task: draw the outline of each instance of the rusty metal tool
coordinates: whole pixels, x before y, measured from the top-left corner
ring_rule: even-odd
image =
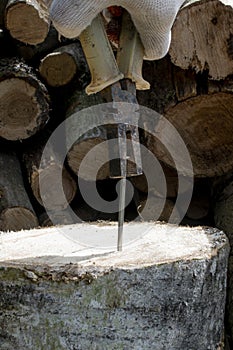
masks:
[[[91,83],[86,87],[86,94],[92,94],[103,90],[110,98],[116,111],[113,115],[116,124],[116,128],[112,127],[108,134],[109,138],[114,138],[118,140],[118,152],[114,149],[109,149],[110,159],[114,159],[110,163],[110,178],[116,178],[121,179],[120,185],[118,219],[118,235],[117,250],[121,252],[123,241],[123,230],[125,206],[126,186],[127,177],[142,175],[142,167],[138,127],[139,109],[138,103],[136,97],[136,89],[144,90],[150,88],[150,84],[142,78],[142,69],[144,50],[138,34],[128,13],[124,11],[123,15],[119,46],[116,60],[106,33],[101,15],[97,16],[92,23],[79,37],[92,77]]]

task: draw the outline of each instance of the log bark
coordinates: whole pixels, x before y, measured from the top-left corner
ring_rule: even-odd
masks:
[[[97,248],[93,251],[69,240],[56,229],[43,229],[2,235],[1,239],[5,249],[0,251],[0,305],[1,309],[0,320],[1,347],[11,350],[15,349],[38,350],[42,348],[63,350],[68,348],[81,349],[133,349],[178,350],[182,349],[205,350],[223,350],[224,316],[227,264],[229,248],[225,235],[216,229],[195,229],[151,224],[150,229],[143,237],[125,248],[122,253]],[[69,230],[74,231],[79,235],[82,231],[106,235],[111,226],[105,226],[99,225],[81,225],[69,226]],[[139,226],[144,224],[136,224],[135,230],[141,230]]]
[[[230,350],[232,348],[233,344],[233,259],[232,246],[231,244],[231,249],[228,266],[228,285],[227,294],[226,313],[226,333],[228,340],[228,348],[226,348],[226,350]]]
[[[9,31],[12,37],[27,44],[35,45],[43,42],[45,39],[49,31],[50,21],[47,13],[39,4],[36,0],[9,0],[6,7],[5,14],[5,23],[6,27]]]
[[[233,220],[233,186],[232,175],[228,178],[223,178],[214,185],[214,213],[215,225],[226,232],[230,241],[232,247],[233,245],[233,224],[232,226]]]
[[[44,125],[49,121],[49,96],[46,88],[35,75],[30,67],[17,59],[2,59],[0,62],[0,136],[8,140],[19,140],[28,138],[44,127]]]
[[[8,0],[1,0],[0,3],[0,28],[2,28],[2,30],[5,26],[5,10]]]
[[[192,68],[197,72],[201,72],[207,69],[211,78],[216,80],[225,78],[233,72],[233,19],[233,2],[225,0],[193,0],[186,3],[184,7],[179,12],[172,29],[172,40],[169,52],[172,62],[183,69]]]
[[[80,66],[83,66],[85,60],[82,49],[78,41],[72,44],[61,47],[57,49],[50,53],[42,59],[40,64],[39,69],[40,74],[48,85],[55,87],[62,86],[68,84],[73,79],[75,75],[78,71]]]
[[[231,249],[229,261],[228,272],[228,283],[227,296],[226,317],[226,321],[227,333],[229,340],[230,346],[230,350],[233,345],[233,189],[232,174],[228,176],[217,179],[214,183],[213,188],[214,214],[215,226],[221,230],[223,230],[227,236],[229,240]]]
[[[68,171],[65,166],[62,167],[59,161],[59,154],[50,145],[48,156],[43,157],[43,163],[41,163],[41,160],[45,145],[42,141],[40,144],[38,142],[36,146],[32,146],[26,150],[23,155],[23,163],[26,169],[27,174],[30,185],[33,193],[37,201],[43,206],[43,200],[41,197],[41,193],[40,189],[42,185],[44,193],[46,190],[46,200],[47,210],[56,211],[60,212],[60,211],[65,209],[73,199],[75,195],[77,190],[77,186],[75,181],[71,175]],[[61,198],[57,192],[57,187],[59,183],[59,175],[62,171],[63,190],[66,198]]]
[[[38,67],[41,59],[52,51],[59,47],[59,46],[64,45],[67,40],[67,39],[62,38],[64,39],[59,40],[59,35],[55,28],[51,24],[49,31],[49,32],[45,39],[42,43],[35,45],[31,45],[27,44],[17,41],[15,44],[18,56],[22,57],[25,61],[29,62],[34,65],[32,66]]]
[[[139,103],[156,111],[170,122],[180,134],[189,152],[193,165],[194,174],[198,177],[206,177],[219,176],[225,174],[233,169],[233,135],[231,131],[233,127],[233,119],[231,110],[233,105],[232,82],[231,77],[220,82],[209,80],[207,73],[197,74],[190,70],[185,71],[171,64],[168,56],[156,62],[146,62],[144,66],[144,76],[151,84],[151,90],[148,92],[138,92]],[[162,161],[168,165],[174,167],[174,161],[163,144],[158,140],[166,139],[171,148],[174,149],[174,139],[163,130],[163,120],[162,117],[158,124],[158,118],[152,118],[144,125],[144,129],[155,132],[158,138],[148,132],[145,133],[144,142],[148,149]],[[177,156],[183,157],[177,148]]]
[[[0,157],[0,170],[1,168],[0,176],[0,230],[3,231],[20,231],[18,230],[33,228],[39,225],[37,218],[30,201],[25,189],[19,161],[14,153],[3,153],[1,150]]]

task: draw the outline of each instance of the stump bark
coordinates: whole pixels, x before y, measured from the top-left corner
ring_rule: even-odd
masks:
[[[226,317],[227,333],[229,338],[230,348],[232,348],[233,344],[233,276],[233,213],[233,187],[232,176],[222,179],[218,179],[214,185],[214,214],[215,226],[220,229],[224,231],[228,238],[230,243],[231,249],[229,261],[228,274],[228,283],[227,298]]]
[[[203,350],[223,349],[224,317],[227,263],[229,248],[225,235],[219,230],[199,228],[195,229],[165,225],[156,225],[152,223],[149,230],[137,241],[125,247],[123,252],[113,252],[111,248],[100,248],[90,249],[68,239],[56,229],[43,229],[2,235],[1,239],[4,249],[0,253],[0,285],[1,289],[0,300],[1,312],[0,316],[2,349],[60,349],[74,348],[79,349],[129,349],[178,350],[182,349]],[[68,232],[87,235],[89,231],[91,236],[108,238],[110,226],[104,227],[103,223],[94,225],[83,225],[68,226]],[[145,224],[135,224],[134,230],[146,230]],[[117,224],[111,228],[117,232]]]
[[[9,31],[12,37],[27,44],[35,45],[43,42],[45,39],[49,31],[50,21],[47,13],[42,6],[40,6],[37,0],[9,0],[6,7],[5,12],[5,26]]]
[[[232,1],[220,0],[193,0],[187,2],[179,12],[172,29],[172,40],[169,52],[172,62],[183,69],[191,68],[198,72],[208,70],[210,77],[216,80],[225,78],[233,72],[233,63],[232,59],[233,55],[233,5]]]
[[[37,218],[30,201],[25,189],[19,161],[14,153],[3,153],[1,150],[0,155],[0,225],[0,231],[18,231],[24,229],[34,228],[34,227],[38,226],[38,222]]]
[[[0,136],[8,140],[19,140],[28,138],[33,135],[38,131],[42,129],[49,119],[49,96],[46,87],[38,79],[31,68],[23,62],[13,58],[14,59],[2,59],[0,62]]]
[[[232,226],[233,220],[233,183],[232,174],[228,176],[222,177],[213,183],[213,189],[214,211],[214,217],[216,226],[223,230],[228,236],[231,245],[233,248],[233,224]]]

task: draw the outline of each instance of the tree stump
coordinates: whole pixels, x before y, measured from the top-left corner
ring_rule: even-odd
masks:
[[[172,40],[169,52],[172,62],[183,69],[193,68],[197,73],[208,69],[209,76],[213,79],[217,80],[225,78],[233,72],[233,9],[233,5],[232,1],[220,0],[193,0],[187,2],[179,12],[172,29]]]
[[[48,14],[39,4],[36,0],[9,0],[6,7],[5,12],[5,26],[9,31],[12,37],[27,44],[35,45],[41,43],[45,40],[49,30],[50,22]]]
[[[175,167],[174,161],[165,146],[162,140],[166,141],[170,148],[176,151],[176,156],[182,158],[179,147],[175,150],[176,144],[175,134],[173,135],[166,131],[164,121],[168,120],[181,137],[190,155],[193,166],[194,175],[198,177],[210,177],[223,175],[233,169],[233,120],[231,109],[233,105],[232,80],[230,77],[220,82],[209,80],[207,73],[197,74],[190,70],[185,71],[172,65],[168,56],[156,62],[145,62],[144,67],[144,77],[151,83],[151,90],[147,92],[138,91],[138,99],[140,104],[158,112],[158,118],[150,117],[144,125],[142,115],[142,124],[146,130],[144,138],[144,143],[149,150],[160,160],[171,167]],[[149,133],[154,131],[155,135]],[[184,169],[187,165],[183,164]]]
[[[65,227],[35,230],[1,235],[1,242],[4,248],[0,253],[0,305],[1,309],[0,320],[1,327],[0,332],[2,349],[49,349],[111,349],[178,350],[182,349],[205,350],[223,349],[224,319],[227,262],[229,250],[228,241],[223,233],[215,229],[199,228],[193,229],[169,225],[139,224],[132,226],[132,231],[142,230],[144,237],[124,247],[124,252],[113,252],[114,248],[88,248],[65,237],[68,232],[78,236],[90,234],[96,242],[102,239],[108,240],[109,230],[115,230],[115,239],[117,235],[117,225],[106,226],[102,223],[93,225],[85,224],[70,226],[61,234]]]
[[[0,62],[0,137],[10,140],[20,140],[28,138],[44,127],[44,125],[49,121],[49,96],[46,88],[37,78],[30,67],[17,59],[2,59]]]
[[[48,85],[55,87],[62,86],[68,84],[73,79],[79,68],[85,60],[82,49],[78,41],[72,44],[63,46],[50,53],[42,59],[39,67],[39,71],[41,75]]]
[[[18,231],[24,229],[34,228],[34,227],[38,226],[38,221],[24,186],[20,165],[19,161],[14,153],[3,153],[1,150],[0,155],[0,225],[0,231]]]

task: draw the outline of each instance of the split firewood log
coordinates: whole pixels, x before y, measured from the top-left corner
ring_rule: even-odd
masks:
[[[44,11],[43,7],[39,5],[38,0],[9,0],[6,6],[5,13],[5,26],[9,31],[12,37],[27,44],[35,45],[40,43],[44,41],[47,35],[49,30],[50,22],[47,11]]]
[[[172,62],[183,69],[192,68],[197,72],[201,72],[207,70],[211,78],[216,80],[225,78],[233,73],[233,2],[225,0],[193,0],[185,2],[184,6],[179,12],[172,29],[172,40],[169,52]]]
[[[16,155],[13,153],[8,152],[8,153],[1,151],[0,154],[0,223],[0,231],[18,231],[24,229],[28,229],[33,228],[39,225],[37,218],[27,193],[25,189],[24,182],[19,161]]]
[[[42,129],[49,119],[49,96],[46,87],[35,75],[31,67],[16,58],[11,59],[4,59],[0,60],[0,137],[10,140],[20,140],[28,138],[33,135],[38,131]]]

